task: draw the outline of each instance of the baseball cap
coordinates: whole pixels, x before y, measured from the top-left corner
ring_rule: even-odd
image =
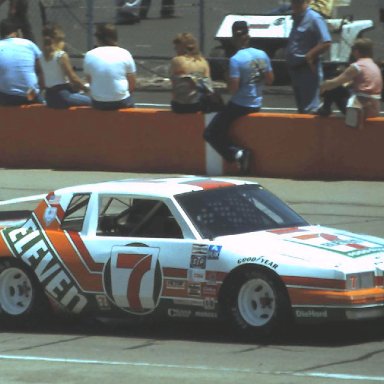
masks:
[[[234,36],[238,36],[248,34],[249,30],[248,25],[246,21],[235,21],[232,26],[232,35]]]

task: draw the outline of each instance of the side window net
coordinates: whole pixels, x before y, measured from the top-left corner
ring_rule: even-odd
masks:
[[[132,199],[117,197],[108,197],[106,196],[101,198],[98,224],[97,235],[102,236],[117,236],[138,237],[161,238],[183,238],[181,229],[166,204],[161,201],[145,199]]]

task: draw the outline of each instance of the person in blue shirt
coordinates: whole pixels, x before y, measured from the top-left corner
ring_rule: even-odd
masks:
[[[322,68],[321,55],[331,48],[331,37],[328,28],[324,19],[320,14],[309,7],[310,0],[291,0],[293,24],[288,41],[286,57],[297,107],[299,113],[316,113],[320,106],[320,85],[323,79],[323,72]]]
[[[269,85],[273,83],[274,77],[270,59],[264,51],[249,47],[249,30],[246,21],[236,21],[232,26],[232,34],[234,44],[238,50],[237,53],[230,58],[228,87],[229,91],[232,96],[225,108],[215,116],[205,130],[204,135],[205,140],[228,162],[237,162],[241,172],[244,174],[248,173],[250,164],[251,152],[249,149],[243,148],[231,142],[228,133],[232,123],[238,118],[245,115],[259,111],[262,106],[263,94],[263,84]]]
[[[0,44],[0,105],[20,105],[36,103],[44,103],[44,100],[40,93],[40,89],[44,88],[44,79],[40,60],[42,53],[35,43],[29,40],[19,37],[18,30],[18,25],[11,19],[5,19],[0,24],[0,33],[1,37]]]

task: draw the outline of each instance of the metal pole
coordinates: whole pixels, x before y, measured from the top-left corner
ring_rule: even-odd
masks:
[[[90,50],[94,48],[93,34],[94,14],[94,1],[92,0],[86,0],[87,12],[86,10],[87,28],[87,50]]]
[[[200,0],[199,3],[199,29],[200,35],[199,33],[200,41],[200,49],[203,54],[204,54],[205,48],[205,5],[204,0]]]

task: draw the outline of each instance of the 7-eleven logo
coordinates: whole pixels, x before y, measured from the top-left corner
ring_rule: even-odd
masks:
[[[119,307],[135,314],[143,314],[153,311],[157,306],[160,294],[161,280],[161,271],[158,258],[159,249],[146,247],[128,247],[123,251],[113,253],[110,262],[110,279],[106,279],[110,282],[110,288],[107,290],[112,301]]]

